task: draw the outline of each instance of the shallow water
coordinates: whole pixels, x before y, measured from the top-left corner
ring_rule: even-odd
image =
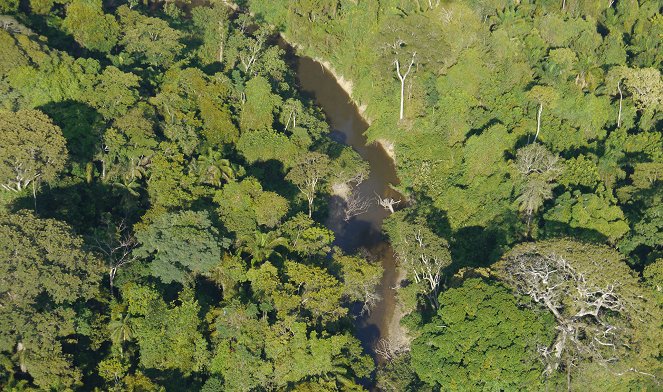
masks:
[[[299,84],[302,90],[313,95],[318,105],[323,109],[332,130],[331,138],[353,147],[370,166],[370,177],[359,186],[360,194],[373,200],[379,195],[383,197],[387,195],[396,199],[402,198],[389,186],[399,184],[393,161],[379,144],[367,144],[364,132],[368,127],[357,107],[348,95],[337,82],[333,75],[319,63],[307,57],[297,57],[296,61]],[[378,291],[382,299],[371,312],[369,317],[359,318],[357,335],[366,349],[374,354],[373,348],[379,339],[387,337],[396,305],[395,290],[398,274],[392,249],[381,233],[382,221],[390,214],[374,200],[368,211],[346,222],[343,219],[343,199],[334,196],[330,204],[330,212],[327,226],[336,233],[336,244],[349,254],[363,248],[367,250],[371,259],[379,260],[384,268],[384,274]]]

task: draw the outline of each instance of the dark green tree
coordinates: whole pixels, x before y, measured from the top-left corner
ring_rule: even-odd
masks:
[[[182,211],[177,213],[166,213],[157,217],[143,229],[136,232],[136,237],[139,244],[135,251],[136,256],[149,260],[150,273],[165,283],[177,282],[182,283],[190,282],[195,275],[209,275],[210,271],[221,261],[221,239],[217,229],[212,225],[207,212]]]
[[[412,366],[419,378],[430,385],[444,388],[451,391],[462,390],[512,390],[543,389],[545,381],[542,375],[543,366],[539,360],[537,350],[539,346],[548,346],[554,338],[553,318],[541,312],[522,308],[515,297],[504,286],[475,279],[468,279],[461,287],[449,289],[440,295],[437,316],[422,328],[419,337],[412,342]]]
[[[83,239],[73,234],[68,226],[56,220],[38,218],[28,212],[23,211],[15,214],[0,212],[0,257],[3,261],[0,266],[0,318],[0,358],[11,373],[26,373],[30,375],[34,384],[43,389],[66,389],[80,384],[81,370],[74,366],[72,355],[63,352],[63,342],[67,339],[74,337],[76,312],[73,304],[83,303],[97,295],[102,274],[102,264],[91,254],[83,250]]]

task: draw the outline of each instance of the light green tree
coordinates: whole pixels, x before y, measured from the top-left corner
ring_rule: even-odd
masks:
[[[130,285],[123,287],[122,292],[128,306],[128,311],[132,318],[133,334],[140,349],[140,364],[147,369],[170,370],[178,370],[185,374],[202,370],[207,360],[207,343],[199,330],[200,320],[198,316],[200,309],[198,302],[193,298],[193,292],[187,289],[179,293],[178,304],[166,304],[156,290],[145,286]]]
[[[274,192],[263,191],[261,184],[254,177],[249,177],[237,182],[226,183],[223,188],[214,195],[214,202],[219,206],[217,210],[225,227],[230,231],[234,232],[239,237],[252,237],[259,225],[268,228],[274,228],[288,211],[288,200]]]
[[[54,182],[65,165],[67,158],[66,142],[59,128],[42,112],[35,110],[22,110],[17,112],[0,111],[0,184],[3,189],[18,192],[31,185],[35,194],[37,185],[41,182]]]
[[[274,119],[274,113],[276,109],[281,102],[281,100],[277,95],[273,94],[268,80],[263,77],[255,77],[247,82],[245,91],[246,101],[242,106],[242,110],[240,118],[240,124],[243,132],[252,130],[271,129]]]
[[[593,194],[584,194],[579,191],[574,191],[573,193],[567,192],[556,198],[554,207],[543,214],[548,227],[552,233],[560,232],[569,234],[573,233],[588,239],[595,239],[606,238],[613,243],[625,235],[629,229],[622,210],[614,202],[610,197]]]
[[[309,152],[302,157],[299,161],[287,174],[286,179],[295,184],[306,198],[308,202],[308,216],[311,217],[313,212],[313,205],[317,194],[330,173],[330,161],[327,155],[315,152]]]
[[[63,22],[63,26],[69,33],[73,35],[75,40],[84,47],[89,49],[107,53],[117,45],[120,28],[113,15],[105,14],[102,9],[102,2],[99,0],[75,0],[67,5],[66,16]]]
[[[183,45],[179,42],[182,37],[181,32],[170,27],[167,22],[162,19],[144,16],[137,12],[129,9],[125,5],[118,9],[117,13],[120,18],[121,31],[124,33],[119,43],[124,47],[124,51],[136,61],[145,63],[152,66],[157,67],[168,68],[173,62],[183,48]],[[119,58],[122,63],[129,62],[121,54]]]
[[[251,264],[256,265],[268,260],[272,257],[280,257],[281,255],[278,249],[280,247],[287,247],[287,240],[283,237],[278,236],[278,233],[273,231],[266,233],[256,231],[253,235],[249,235],[239,238],[240,245],[238,249],[240,252],[248,254],[251,260]]]
[[[99,76],[98,82],[94,88],[94,93],[89,100],[92,105],[107,119],[121,118],[136,104],[138,97],[139,78],[136,74],[122,72],[117,68],[113,66],[108,66]]]

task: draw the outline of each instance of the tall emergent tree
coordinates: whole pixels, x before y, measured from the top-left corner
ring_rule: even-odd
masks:
[[[306,198],[308,202],[308,216],[311,217],[313,212],[313,204],[317,193],[321,185],[330,173],[330,161],[327,155],[316,152],[309,152],[303,156],[297,164],[291,169],[286,178],[295,184]]]
[[[420,291],[427,297],[433,307],[437,307],[438,295],[442,278],[442,270],[452,263],[447,241],[433,233],[422,221],[409,222],[406,211],[400,211],[390,216],[385,223],[385,229],[390,239],[399,263],[407,272],[408,277],[420,287]]]
[[[441,294],[439,299],[440,307],[436,317],[423,327],[421,336],[412,343],[412,365],[418,376],[426,383],[452,391],[473,390],[477,391],[538,390],[544,389],[543,367],[538,358],[536,350],[538,345],[549,346],[554,334],[554,322],[552,317],[541,312],[521,308],[512,293],[500,284],[490,284],[478,279],[468,279],[461,287],[448,290]]]
[[[102,2],[99,0],[76,0],[68,4],[67,11],[67,15],[63,22],[63,26],[72,34],[78,43],[87,48],[108,53],[117,44],[120,28],[113,15],[105,14],[102,9]]]
[[[405,97],[404,93],[405,89],[405,82],[407,77],[410,73],[413,65],[414,65],[416,56],[416,52],[413,52],[409,63],[407,67],[403,72],[401,69],[401,61],[397,58],[393,61],[396,69],[396,74],[400,82],[400,104],[399,119],[402,120],[404,116],[404,101]]]
[[[22,110],[15,112],[0,110],[0,185],[3,189],[18,192],[31,185],[34,193],[38,184],[42,181],[49,182],[55,180],[60,171],[64,168],[67,157],[66,143],[61,131],[45,114],[36,110]]]
[[[556,334],[553,344],[538,348],[545,365],[545,374],[550,375],[561,369],[567,374],[567,381],[570,385],[573,368],[588,363],[609,367],[613,376],[650,374],[653,369],[661,370],[661,364],[657,364],[661,351],[659,343],[663,334],[661,327],[661,310],[617,252],[608,247],[581,243],[563,239],[517,245],[497,265],[500,276],[518,292],[532,298],[533,302],[548,310],[556,320]]]
[[[68,226],[56,220],[36,218],[32,213],[23,211],[16,214],[0,213],[0,304],[0,363],[12,373],[28,373],[36,385],[46,390],[64,390],[80,382],[80,370],[74,366],[71,356],[63,352],[63,340],[73,338],[76,314],[73,304],[85,302],[96,294],[102,274],[102,264],[91,254],[82,250],[83,240],[72,233]]]
[[[552,189],[556,186],[554,182],[560,172],[557,162],[558,158],[550,152],[542,145],[535,142],[522,148],[517,151],[516,162],[516,168],[521,178],[520,194],[517,199],[520,211],[524,213],[527,219],[528,228],[529,227],[532,217],[538,210],[543,205],[544,201],[552,197]]]
[[[218,231],[212,224],[206,212],[182,211],[178,213],[167,213],[160,216],[152,223],[143,230],[138,231],[135,235],[140,246],[135,250],[137,256],[151,260],[150,267],[151,274],[159,278],[165,283],[177,282],[184,283],[190,280],[193,274],[207,274],[221,260],[221,249]]]

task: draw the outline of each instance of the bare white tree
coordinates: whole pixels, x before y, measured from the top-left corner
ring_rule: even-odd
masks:
[[[534,141],[535,143],[540,133],[541,121],[541,117],[543,106],[543,105],[541,102],[540,104],[537,115],[537,130],[535,136]]]
[[[369,209],[371,205],[371,201],[368,197],[362,196],[356,188],[353,189],[345,200],[344,219],[347,223],[352,217],[365,213]]]
[[[437,294],[440,286],[442,274],[442,270],[449,264],[447,260],[424,250],[428,247],[420,230],[413,236],[417,247],[421,249],[416,258],[408,264],[414,276],[415,283],[425,282],[427,286],[430,299],[434,306],[438,307],[437,298]]]
[[[626,306],[617,292],[619,282],[614,282],[601,287],[592,284],[589,278],[576,270],[572,264],[563,257],[555,254],[545,255],[531,252],[522,254],[509,260],[506,267],[507,279],[520,293],[530,296],[532,300],[548,309],[554,316],[557,322],[557,336],[551,347],[538,347],[546,366],[545,373],[549,375],[558,370],[560,365],[564,364],[567,370],[582,358],[590,357],[595,361],[609,363],[618,360],[616,348],[625,343],[621,328],[613,322],[614,316],[624,312]]]
[[[102,254],[106,262],[108,270],[110,291],[113,292],[114,288],[114,280],[119,270],[123,267],[131,263],[137,259],[133,252],[137,245],[136,239],[129,232],[129,228],[125,222],[121,221],[116,227],[109,223],[105,231],[95,239],[96,243],[96,250]]]
[[[307,199],[309,208],[308,215],[312,216],[314,200],[321,183],[326,179],[330,172],[330,161],[327,155],[315,152],[310,152],[303,157],[298,164],[292,168],[285,178],[293,182]]]
[[[558,166],[559,157],[551,153],[543,146],[539,144],[532,144],[517,150],[516,167],[519,173],[523,176],[527,176],[533,174],[556,174],[561,171]]]
[[[363,287],[364,292],[362,308],[359,315],[370,315],[371,312],[375,307],[383,298],[375,291],[375,286],[367,283]]]
[[[432,9],[430,10],[437,8],[440,4],[441,1],[439,0],[428,0],[429,9]]]
[[[240,61],[244,69],[245,73],[249,74],[249,71],[258,59],[262,52],[266,41],[268,36],[267,31],[261,31],[263,30],[257,32],[255,36],[247,46],[245,51],[242,51],[239,55]]]
[[[380,196],[376,194],[377,198],[377,203],[391,213],[394,213],[394,206],[398,205],[400,202],[400,200],[396,200],[392,198],[383,198]]]
[[[396,68],[396,72],[397,76],[400,81],[400,110],[399,119],[402,120],[404,116],[404,93],[405,83],[406,79],[410,72],[415,61],[416,53],[417,52],[413,52],[410,62],[405,72],[401,74],[401,66],[400,61],[397,57],[394,62]]]
[[[220,37],[219,50],[218,61],[222,63],[223,62],[224,48],[226,32],[226,30],[223,19],[222,21],[220,19],[218,28]]]
[[[447,242],[425,227],[421,227],[422,223],[403,223],[386,229],[391,240],[395,255],[398,261],[412,281],[421,287],[421,291],[425,294],[433,307],[438,308],[438,294],[441,283],[444,268],[448,267],[451,263],[451,256],[449,252]]]
[[[377,355],[381,358],[387,361],[390,361],[396,358],[400,351],[397,345],[392,342],[389,338],[381,338],[377,343],[374,348]]]
[[[617,125],[618,129],[621,125],[622,108],[623,94],[621,87],[621,80],[619,80],[617,86],[620,97],[619,104],[618,118]]]

